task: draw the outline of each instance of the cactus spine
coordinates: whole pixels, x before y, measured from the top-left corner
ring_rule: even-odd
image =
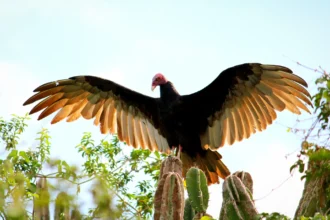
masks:
[[[219,219],[227,220],[228,219],[238,219],[242,220],[255,219],[258,213],[256,209],[252,200],[251,195],[247,189],[247,188],[242,182],[236,175],[231,175],[225,179],[223,186],[223,202]],[[252,189],[252,184],[251,187]]]
[[[207,184],[207,180],[205,175],[202,170],[193,167],[189,169],[186,175],[186,177],[187,189],[190,202],[193,209],[200,213],[205,213],[208,206],[209,198],[208,188]]]

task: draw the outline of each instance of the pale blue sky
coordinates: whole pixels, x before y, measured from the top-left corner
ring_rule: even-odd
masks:
[[[8,1],[0,0],[0,72],[2,79],[0,83],[0,99],[3,106],[0,110],[0,115],[7,117],[12,113],[24,113],[29,111],[32,106],[23,107],[22,103],[31,95],[34,88],[43,83],[76,75],[88,74],[102,76],[135,90],[154,97],[159,96],[159,91],[150,92],[151,79],[155,73],[161,72],[174,83],[180,94],[187,94],[202,88],[212,81],[221,71],[231,66],[246,62],[256,62],[285,65],[312,84],[318,75],[298,66],[286,56],[312,67],[322,66],[329,69],[330,1],[296,1],[162,1],[91,1],[47,1],[43,0],[20,1],[14,0]],[[289,167],[296,158],[294,154],[285,160],[286,154],[298,149],[301,141],[294,135],[289,133],[277,123],[292,125],[297,117],[289,113],[280,113],[277,122],[265,131],[231,147],[226,147],[220,150],[225,162],[232,172],[242,170],[250,172],[254,178],[255,190],[255,198],[263,197],[285,180],[289,175]],[[33,144],[34,133],[44,126],[50,129],[53,140],[52,154],[68,160],[73,163],[79,163],[74,147],[79,141],[83,131],[90,131],[98,138],[102,138],[97,127],[93,126],[91,121],[80,120],[70,124],[65,122],[50,126],[50,118],[37,123],[35,115],[26,136],[32,141],[24,141],[25,147]],[[260,211],[277,211],[292,216],[299,201],[303,184],[299,179],[300,175],[296,175],[268,196],[255,204]],[[221,184],[212,187],[210,213],[217,217],[220,207]],[[310,84],[311,92],[316,87]]]

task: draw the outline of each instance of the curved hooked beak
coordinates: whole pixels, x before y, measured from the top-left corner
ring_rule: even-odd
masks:
[[[152,85],[151,87],[151,91],[152,91],[158,86],[156,85]]]

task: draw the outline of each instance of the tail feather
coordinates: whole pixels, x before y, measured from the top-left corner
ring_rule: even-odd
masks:
[[[207,150],[207,151],[204,155],[196,154],[198,155],[194,158],[193,158],[184,152],[181,152],[181,159],[183,163],[183,176],[185,177],[186,174],[189,169],[189,168],[194,166],[199,168],[204,171],[205,174],[208,180],[208,184],[210,185],[212,184],[219,183],[219,177],[223,179],[225,179],[229,174],[230,176],[230,172],[226,166],[221,160],[222,156],[216,151]]]

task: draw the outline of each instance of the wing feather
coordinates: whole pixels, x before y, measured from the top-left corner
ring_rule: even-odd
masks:
[[[231,113],[233,113],[234,121],[235,121],[236,133],[236,139],[237,141],[241,141],[245,135],[244,132],[245,132],[244,128],[242,124],[242,117],[239,112],[239,109],[237,108]]]
[[[68,99],[62,99],[54,103],[49,106],[39,115],[38,120],[39,120],[51,114],[61,108],[67,103]]]
[[[67,122],[72,122],[80,118],[81,116],[81,112],[84,107],[88,102],[88,100],[87,99],[83,99],[74,106],[70,114],[67,119]]]
[[[100,124],[100,120],[103,110],[104,104],[104,100],[101,100],[103,101],[98,104],[102,104],[101,105],[97,113],[95,114],[94,125],[97,126]]]
[[[108,133],[109,129],[109,119],[112,115],[113,114],[109,114],[110,110],[111,100],[109,99],[107,99],[104,104],[104,106],[100,119],[101,124],[100,129],[102,134]]]
[[[117,133],[118,131],[118,127],[119,125],[117,123],[117,119],[116,121],[118,113],[118,112],[116,108],[115,107],[115,103],[112,99],[110,102],[109,110],[109,114],[108,121],[110,128],[110,133]]]
[[[68,116],[71,112],[74,106],[74,104],[69,104],[71,105],[65,105],[56,115],[53,119],[52,118],[51,124],[54,124],[60,121]]]
[[[135,143],[134,132],[134,125],[135,127],[134,123],[135,121],[133,119],[132,112],[131,114],[132,110],[131,107],[130,107],[127,114],[127,135],[128,143],[131,143],[128,145],[130,145],[136,148],[138,145],[139,147],[138,143]]]
[[[143,119],[140,123],[142,136],[144,144],[144,148],[143,146],[142,149],[146,149],[147,148],[152,149],[152,144],[148,136],[148,131],[146,123],[145,119],[144,121]]]
[[[262,120],[263,127],[261,128],[265,129],[267,125],[267,123],[271,123],[271,117],[268,112],[266,106],[262,100],[263,100],[262,95],[257,94],[253,93],[254,100],[256,100],[255,105],[258,105],[260,111],[262,115],[263,115],[261,120]]]
[[[243,99],[241,100],[243,104],[245,107],[245,113],[249,122],[249,126],[250,128],[251,134],[256,132],[257,130],[259,131],[261,130],[260,126],[260,122],[259,124],[256,113],[253,107],[250,102],[248,97],[245,99]]]
[[[262,111],[260,107],[257,102],[256,97],[257,99],[257,95],[255,95],[254,91],[248,91],[250,94],[251,95],[246,97],[248,98],[246,98],[250,103],[251,108],[253,108],[256,114],[255,118],[258,123],[260,131],[264,129],[266,126],[266,120]]]
[[[242,139],[247,138],[249,137],[250,129],[250,123],[247,116],[245,112],[247,111],[247,110],[240,99],[237,100],[238,104],[238,110],[239,118],[241,122],[243,131],[243,135]]]
[[[64,86],[58,86],[58,87],[47,89],[49,90],[40,91],[42,92],[37,93],[28,99],[25,103],[26,104],[30,104],[36,101],[44,98],[58,92],[62,90]]]
[[[32,109],[30,112],[30,114],[32,114],[41,110],[49,106],[57,101],[63,97],[64,93],[56,93],[54,94],[53,94],[42,101],[33,108]]]
[[[92,103],[88,101],[88,102],[84,108],[83,108],[81,112],[82,116],[86,119],[91,119],[92,117],[95,106],[96,105]]]
[[[99,114],[100,116],[104,103],[105,100],[103,99],[101,99],[95,106],[92,113],[92,118],[96,117],[95,118],[96,121],[97,116],[95,115]],[[95,125],[99,125],[97,124],[99,123],[95,124]]]
[[[119,101],[115,107],[116,111],[116,115],[117,132],[119,140],[124,141],[123,136],[123,127],[122,129],[123,125],[122,122],[123,122],[121,113],[122,113],[121,103]]]
[[[133,132],[132,130],[134,141],[136,144],[136,146],[138,146],[142,148],[143,145],[140,127],[140,123],[139,120],[134,117],[132,117],[132,121],[133,127],[132,126]]]

